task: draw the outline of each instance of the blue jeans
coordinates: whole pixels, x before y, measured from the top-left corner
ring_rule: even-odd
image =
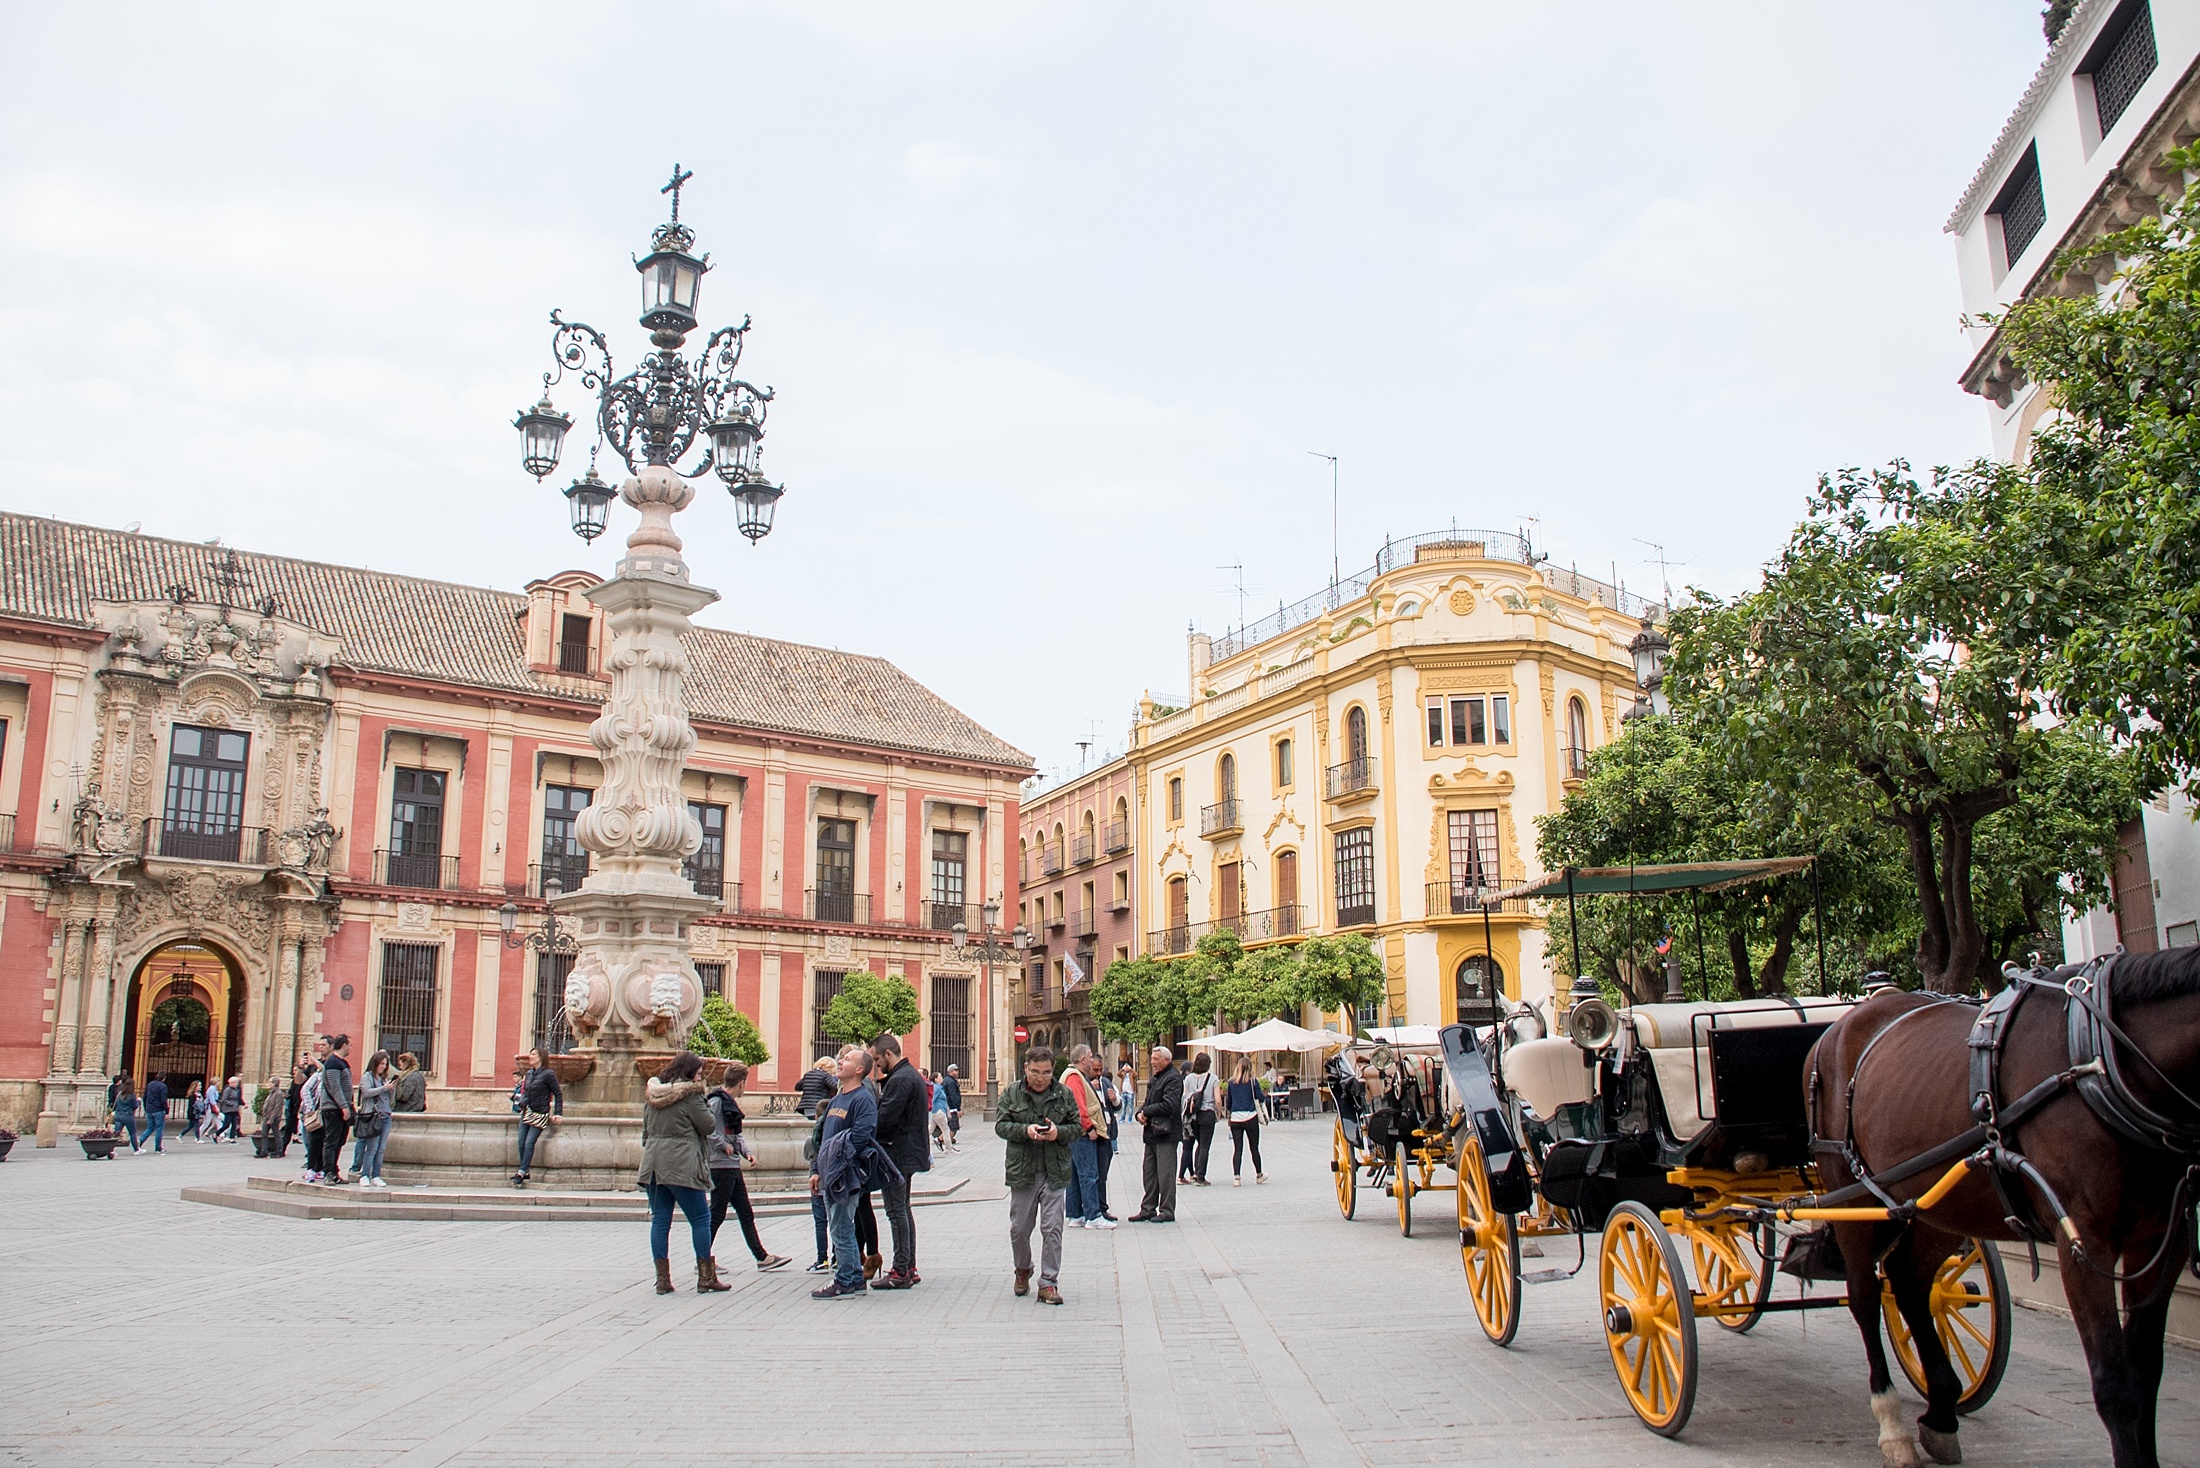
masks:
[[[138,1129],[135,1110],[128,1113],[117,1111],[114,1116],[114,1129],[125,1135],[133,1149],[139,1145],[140,1134]]]
[[[1101,1217],[1102,1205],[1099,1189],[1098,1144],[1090,1138],[1081,1137],[1072,1143],[1070,1154],[1072,1172],[1065,1201],[1066,1216],[1072,1224]]]
[[[713,1244],[710,1225],[708,1196],[702,1189],[672,1186],[651,1182],[643,1185],[651,1206],[651,1244],[653,1259],[668,1260],[672,1212],[676,1202],[688,1223],[695,1256],[699,1259],[712,1257]]]
[[[855,1216],[862,1194],[852,1193],[840,1200],[828,1202],[827,1209],[835,1262],[834,1279],[836,1285],[845,1290],[859,1289],[864,1286],[863,1260],[856,1234]]]
[[[822,1263],[831,1255],[831,1245],[827,1209],[822,1193],[813,1193],[810,1198],[815,1239],[816,1261]]]
[[[165,1129],[166,1115],[164,1111],[149,1112],[145,1137],[158,1153],[163,1151],[163,1142]]]
[[[1109,1140],[1095,1140],[1096,1176],[1093,1186],[1098,1206],[1087,1217],[1102,1217],[1108,1214],[1107,1183],[1115,1152],[1115,1141]]]
[[[373,1137],[355,1137],[353,1169],[362,1179],[381,1177],[383,1159],[389,1132],[389,1120],[384,1118],[381,1126]]]
[[[522,1175],[530,1172],[533,1155],[539,1142],[543,1135],[543,1129],[522,1124],[518,1129],[518,1170]],[[666,1257],[661,1254],[656,1257]]]

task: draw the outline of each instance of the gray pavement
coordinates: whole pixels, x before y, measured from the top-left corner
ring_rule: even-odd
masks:
[[[1397,1464],[1478,1461],[1536,1464],[1876,1464],[1860,1351],[1845,1313],[1769,1318],[1745,1339],[1706,1326],[1696,1415],[1678,1443],[1647,1434],[1628,1411],[1603,1352],[1591,1279],[1531,1287],[1515,1348],[1489,1347],[1469,1315],[1445,1194],[1418,1200],[1424,1231],[1401,1239],[1388,1203],[1364,1194],[1359,1222],[1340,1220],[1329,1189],[1326,1126],[1311,1121],[1267,1128],[1269,1184],[1232,1189],[1219,1148],[1211,1188],[1183,1191],[1178,1224],[1069,1233],[1061,1310],[1010,1295],[1004,1202],[940,1205],[919,1213],[923,1284],[914,1291],[822,1305],[800,1272],[760,1277],[732,1256],[733,1293],[714,1296],[689,1289],[664,1299],[651,1292],[642,1224],[298,1221],[185,1203],[178,1191],[293,1164],[254,1164],[245,1146],[172,1145],[169,1154],[87,1164],[74,1146],[40,1153],[23,1141],[0,1169],[0,1463],[42,1465],[314,1464],[316,1468],[829,1462],[875,1453],[896,1464]],[[2107,1462],[2074,1333],[2059,1316],[2020,1310],[2008,1378],[1962,1435],[1972,1465]],[[2165,1462],[2200,1466],[2200,1355],[2173,1348],[2161,1404]],[[998,1180],[999,1144],[981,1135],[939,1170]],[[766,1219],[766,1243],[808,1260],[807,1219]],[[1112,1180],[1119,1216],[1135,1209],[1135,1159],[1122,1159]]]

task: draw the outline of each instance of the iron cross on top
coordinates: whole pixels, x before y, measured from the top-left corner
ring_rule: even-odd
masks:
[[[660,194],[670,194],[672,198],[671,218],[676,224],[678,217],[680,188],[693,176],[692,170],[684,171],[676,162],[671,180],[660,190]]]

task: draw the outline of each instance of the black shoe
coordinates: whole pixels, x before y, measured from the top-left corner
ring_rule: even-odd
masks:
[[[861,1296],[868,1293],[867,1285],[860,1281],[851,1286],[841,1286],[837,1282],[811,1292],[811,1298],[819,1300],[828,1300]]]
[[[1148,1221],[1160,1223],[1173,1223],[1176,1221],[1173,1214],[1158,1214]]]
[[[1153,1221],[1154,1215],[1147,1212],[1141,1212],[1130,1216],[1129,1222],[1143,1223]]]

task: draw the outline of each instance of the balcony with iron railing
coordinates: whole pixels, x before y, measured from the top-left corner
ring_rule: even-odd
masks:
[[[699,896],[723,898],[725,888],[723,863],[701,863],[692,859],[683,863],[682,872]]]
[[[592,673],[590,646],[586,640],[568,641],[561,639],[558,644],[558,668],[560,672],[586,676]]]
[[[859,925],[871,924],[871,894],[834,889],[805,889],[803,916],[815,921]]]
[[[1148,951],[1151,956],[1166,957],[1190,953],[1193,944],[1192,929],[1190,924],[1151,931],[1148,936]]]
[[[1128,911],[1131,906],[1131,899],[1127,884],[1123,890],[1115,893],[1107,900],[1107,909],[1112,912],[1121,912]]]
[[[1073,865],[1085,865],[1095,860],[1097,855],[1096,838],[1091,832],[1084,832],[1070,838],[1070,860]]]
[[[983,920],[982,907],[977,904],[932,901],[925,904],[925,927],[932,931],[951,932],[959,923],[970,933],[980,932]]]
[[[1326,798],[1336,801],[1373,793],[1377,789],[1374,762],[1371,757],[1364,756],[1329,766],[1325,772]]]
[[[1367,901],[1347,905],[1342,903],[1338,904],[1336,924],[1339,929],[1370,925],[1376,922],[1376,908],[1371,898]]]
[[[1427,884],[1426,913],[1431,918],[1458,917],[1481,917],[1486,910],[1490,915],[1533,916],[1533,909],[1528,899],[1502,899],[1496,886],[1440,881]]]
[[[1098,926],[1098,909],[1081,907],[1071,911],[1068,931],[1073,935],[1080,938],[1091,938],[1097,934]]]
[[[1105,852],[1109,855],[1119,854],[1130,849],[1130,824],[1127,818],[1122,820],[1112,821],[1104,828],[1103,841]]]
[[[372,885],[421,890],[454,890],[460,885],[459,858],[456,854],[397,852],[378,848],[374,853],[370,881]]]
[[[1590,751],[1584,746],[1570,744],[1562,747],[1564,778],[1571,780],[1584,780]]]
[[[166,859],[256,865],[266,865],[269,834],[266,828],[229,825],[218,821],[151,818],[146,823],[143,850],[146,854]]]
[[[1042,873],[1049,876],[1058,874],[1064,870],[1062,843],[1051,842],[1041,845],[1039,856],[1039,863]]]
[[[583,855],[575,857],[565,857],[529,866],[525,884],[521,891],[528,897],[540,899],[545,895],[545,883],[554,879],[558,884],[561,894],[569,894],[578,890],[585,881],[589,873],[588,857]]]
[[[1234,796],[1201,808],[1201,835],[1209,839],[1241,832],[1243,828],[1241,802]]]
[[[14,851],[15,828],[16,816],[11,813],[0,815],[0,853],[10,852]]]

